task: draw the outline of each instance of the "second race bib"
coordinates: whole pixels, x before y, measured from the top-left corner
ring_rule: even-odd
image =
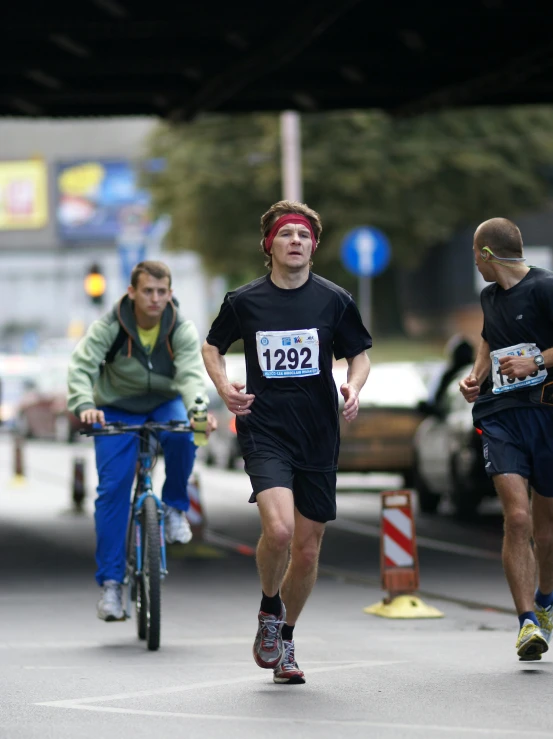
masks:
[[[539,370],[537,366],[527,377],[510,379],[501,373],[500,369],[499,358],[507,356],[525,356],[532,357],[541,353],[536,344],[531,343],[523,343],[490,352],[492,363],[493,389],[493,394],[499,394],[543,383],[547,375],[547,369]]]
[[[319,363],[319,343],[318,330],[316,328],[291,331],[256,331],[256,342],[258,359],[263,375],[268,378],[279,378],[312,376],[320,374]]]

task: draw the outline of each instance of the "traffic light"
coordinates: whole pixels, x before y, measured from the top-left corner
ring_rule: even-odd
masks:
[[[99,265],[95,263],[91,265],[85,278],[84,283],[84,288],[86,293],[89,297],[94,305],[103,305],[104,297],[106,286],[106,281],[101,272]]]

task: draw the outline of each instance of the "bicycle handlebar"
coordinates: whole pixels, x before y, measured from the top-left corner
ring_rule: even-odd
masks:
[[[88,436],[113,435],[118,435],[126,433],[133,433],[140,432],[144,430],[152,431],[168,431],[176,433],[207,433],[204,431],[195,431],[188,422],[180,421],[171,421],[163,423],[153,422],[147,422],[143,424],[127,424],[121,421],[117,421],[107,424],[100,428],[86,428],[80,430],[80,434]]]

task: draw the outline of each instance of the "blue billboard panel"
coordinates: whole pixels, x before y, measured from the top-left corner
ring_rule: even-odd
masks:
[[[143,214],[143,221],[149,222],[150,197],[146,191],[139,189],[136,170],[132,163],[126,160],[99,160],[83,160],[59,163],[56,174],[58,199],[56,216],[60,238],[66,241],[115,241],[124,225],[125,215],[131,205],[133,211],[140,210]]]

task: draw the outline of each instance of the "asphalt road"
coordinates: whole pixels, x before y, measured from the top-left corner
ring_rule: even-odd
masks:
[[[501,520],[495,503],[472,525],[460,524],[450,516],[417,517],[422,599],[444,612],[443,619],[396,621],[366,615],[363,608],[380,600],[378,550],[379,495],[357,492],[339,493],[339,519],[327,528],[321,557],[321,576],[296,630],[297,658],[307,677],[306,686],[276,686],[269,672],[258,669],[250,656],[260,591],[251,550],[259,534],[256,506],[248,505],[248,480],[243,473],[199,468],[206,527],[205,543],[172,548],[163,596],[162,644],[159,652],[149,653],[135,635],[135,620],[107,625],[95,617],[93,498],[95,479],[91,446],[86,443],[73,447],[33,442],[24,448],[24,481],[14,481],[11,440],[0,439],[0,613],[0,739],[23,739],[115,736],[151,737],[153,732],[179,738],[260,737],[291,731],[295,737],[407,737],[553,737],[553,721],[546,710],[546,696],[553,677],[553,664],[548,655],[539,663],[518,663],[515,652],[516,622],[499,560]],[[72,512],[70,483],[72,463],[77,454],[86,460],[87,499],[83,515]],[[391,488],[398,480],[341,478],[340,485]],[[160,461],[154,480],[161,481],[164,467]]]

